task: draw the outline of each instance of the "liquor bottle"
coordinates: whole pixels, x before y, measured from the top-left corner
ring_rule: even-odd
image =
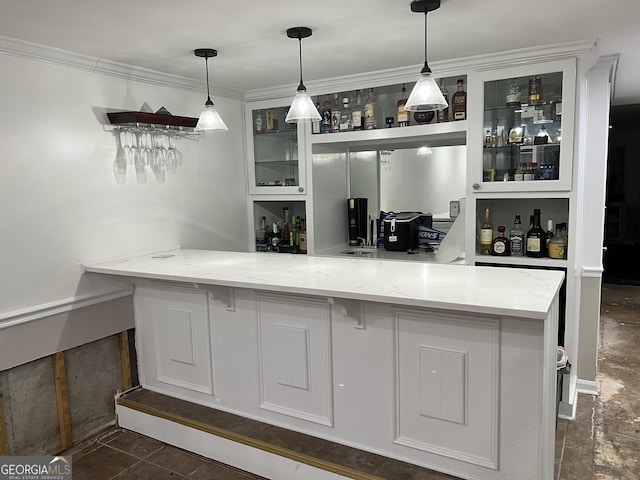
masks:
[[[323,133],[323,129],[322,128],[323,124],[322,120],[312,121],[312,134],[319,134]],[[322,119],[322,110],[321,106],[319,102],[319,96],[316,102],[316,108],[318,112]]]
[[[501,225],[498,228],[498,235],[493,241],[491,247],[491,254],[495,256],[510,256],[510,241],[505,236],[505,227]]]
[[[517,79],[511,79],[507,81],[506,98],[506,106],[517,107],[521,106],[520,99],[521,91]]]
[[[401,96],[397,103],[397,122],[399,127],[404,127],[410,125],[410,112],[404,109],[407,101],[405,84],[402,84]]]
[[[278,246],[280,242],[280,234],[277,223],[275,221],[272,225],[271,234],[271,242],[272,250],[274,251],[278,251]]]
[[[553,220],[549,219],[547,222],[547,230],[545,236],[545,248],[548,253],[548,246],[550,242],[550,241],[554,236],[554,229]]]
[[[331,115],[331,119],[332,133],[336,133],[340,131],[340,124],[341,112],[340,108],[339,95],[338,93],[334,93],[333,109]]]
[[[294,251],[297,250],[298,243],[297,240],[298,232],[296,222],[297,222],[297,218],[294,214],[291,219],[290,245]]]
[[[540,221],[540,209],[534,209],[533,220],[533,224],[531,228],[527,233],[526,240],[526,255],[530,257],[539,258],[543,257],[545,253],[545,237],[546,239],[545,231],[541,228]]]
[[[354,130],[362,130],[364,126],[364,119],[362,102],[361,97],[361,91],[357,89],[356,96],[356,102],[352,110],[352,125]]]
[[[528,101],[529,105],[538,105],[542,104],[543,95],[542,90],[541,76],[536,75],[529,79],[529,88]]]
[[[521,226],[521,219],[519,214],[516,214],[515,216],[513,228],[509,230],[510,249],[511,247],[511,255],[516,256],[524,256],[524,231]]]
[[[559,259],[566,259],[567,251],[567,245],[568,241],[565,228],[566,224],[562,223],[558,223],[556,234],[550,239],[548,247],[548,254],[550,258]]]
[[[329,96],[327,96],[322,105],[322,127],[323,133],[332,133],[332,121],[331,123],[333,105],[331,101]]]
[[[352,117],[352,111],[349,105],[350,100],[347,96],[343,100],[343,108],[341,112],[340,121],[340,126],[339,124],[340,131],[348,131],[353,130]]]
[[[366,130],[371,130],[376,128],[375,109],[375,99],[374,95],[373,88],[369,88],[368,95],[367,99],[365,100],[364,111],[364,125]]]
[[[440,123],[449,121],[449,108],[448,106],[444,109],[437,111],[437,122]],[[447,92],[444,86],[444,80],[441,80],[439,86],[440,89],[443,95],[445,100],[448,105],[448,99]]]
[[[521,164],[515,171],[514,176],[514,181],[523,181],[524,179],[524,168]]]
[[[491,248],[493,240],[493,225],[491,221],[490,209],[486,208],[484,212],[484,218],[480,228],[480,254],[485,255],[491,255]]]
[[[284,207],[283,210],[284,221],[283,225],[282,234],[280,240],[282,244],[287,246],[290,245],[290,240],[289,217],[289,211],[288,207]]]
[[[454,94],[452,98],[452,104],[453,118],[455,121],[462,120],[466,120],[467,100],[467,94],[464,90],[464,80],[460,78],[457,82],[458,88]]]
[[[261,112],[259,109],[256,114],[255,123],[255,132],[258,133],[262,133],[263,131],[263,121],[262,117]]]
[[[300,222],[300,231],[298,241],[299,247],[299,251],[302,252],[307,252],[307,242],[306,223],[306,219],[301,217]]]

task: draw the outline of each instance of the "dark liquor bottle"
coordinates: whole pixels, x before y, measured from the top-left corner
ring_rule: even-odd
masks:
[[[543,98],[542,88],[541,77],[536,75],[529,79],[529,88],[528,101],[529,105],[538,105],[542,104]]]
[[[331,101],[328,95],[322,105],[322,129],[323,133],[332,133],[332,113],[333,105]]]
[[[290,240],[289,217],[289,211],[288,207],[284,207],[283,212],[284,220],[282,233],[281,238],[281,244],[284,244],[285,246],[290,245]]]
[[[446,107],[445,109],[437,111],[437,121],[438,123],[447,122],[449,121],[449,107]],[[448,105],[448,99],[447,92],[444,86],[444,82],[445,81],[441,80],[439,87],[443,95],[445,100]]]
[[[493,240],[491,248],[491,254],[495,256],[510,256],[510,241],[505,236],[505,227],[501,225],[498,228],[498,236]]]
[[[515,217],[514,224],[513,228],[509,232],[509,236],[511,251],[511,255],[516,256],[524,256],[524,235],[525,233],[521,226],[521,219],[518,213]]]
[[[467,94],[464,88],[464,80],[462,79],[457,80],[458,90],[454,94],[452,98],[452,104],[453,118],[455,121],[462,120],[466,120],[467,104]]]
[[[296,251],[298,247],[298,236],[297,217],[294,215],[291,220],[290,244],[290,245],[294,251]]]
[[[486,208],[484,212],[484,218],[480,228],[480,254],[485,255],[490,255],[493,238],[493,225],[491,221],[490,209]]]
[[[306,253],[307,251],[307,242],[306,223],[306,219],[301,217],[300,222],[300,228],[298,237],[299,251],[302,252]]]
[[[540,209],[534,209],[533,220],[533,224],[531,228],[527,233],[526,242],[526,254],[528,257],[539,258],[543,257],[545,253],[546,232],[541,228],[540,221]]]
[[[404,109],[407,101],[405,84],[402,84],[401,96],[397,103],[397,122],[399,127],[404,127],[410,125],[410,112]]]

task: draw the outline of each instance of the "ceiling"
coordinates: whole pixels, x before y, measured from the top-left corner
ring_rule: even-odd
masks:
[[[212,84],[243,91],[288,84],[298,85],[298,44],[285,36],[286,28],[294,26],[310,26],[314,35],[302,42],[305,81],[423,63],[424,15],[410,12],[410,0],[325,0],[316,2],[301,0],[238,1],[225,0],[57,0],[0,0],[0,35],[108,60],[199,80],[204,78],[204,62],[193,55],[194,48],[216,48],[220,55],[209,61]],[[533,46],[592,39],[597,41],[599,55],[620,54],[615,87],[614,104],[640,103],[640,2],[636,0],[538,0],[534,2],[521,0],[442,0],[442,7],[428,15],[429,62]]]

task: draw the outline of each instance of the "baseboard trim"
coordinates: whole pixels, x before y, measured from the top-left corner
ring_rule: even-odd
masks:
[[[599,387],[597,382],[588,380],[581,379],[577,379],[576,389],[578,393],[587,394],[598,396],[599,394]]]

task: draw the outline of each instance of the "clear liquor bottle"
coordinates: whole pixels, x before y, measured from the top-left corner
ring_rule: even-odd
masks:
[[[340,131],[340,126],[341,110],[339,98],[339,94],[335,93],[334,95],[333,108],[331,116],[332,132],[335,133]]]
[[[322,119],[321,120],[313,121],[312,124],[312,134],[319,134],[323,132],[322,128],[323,124]],[[318,113],[322,118],[322,109],[320,104],[319,97],[318,98],[316,102],[316,108],[318,112]]]
[[[321,112],[322,120],[322,129],[323,133],[332,133],[332,113],[333,105],[331,101],[329,96],[327,96],[322,104],[322,114]]]
[[[355,105],[353,106],[352,113],[352,125],[354,130],[362,130],[364,126],[364,119],[362,102],[361,97],[361,91],[357,89],[356,96]]]
[[[513,228],[509,230],[509,236],[511,251],[511,255],[516,256],[524,256],[524,241],[525,233],[521,226],[521,219],[519,214],[516,214],[515,216]]]
[[[493,225],[491,219],[490,209],[486,208],[484,212],[484,217],[480,229],[480,237],[479,241],[480,245],[480,254],[485,255],[490,255],[493,239]]]
[[[554,223],[552,219],[548,219],[547,222],[547,229],[545,237],[545,246],[547,250],[546,250],[548,253],[548,248],[550,241],[554,236]]]
[[[458,89],[454,94],[452,98],[452,103],[453,119],[456,121],[462,120],[466,120],[467,106],[467,94],[464,88],[464,80],[460,78],[457,82]]]
[[[405,109],[407,98],[405,84],[402,84],[401,94],[400,98],[397,103],[397,122],[399,127],[404,127],[410,125],[410,112]]]
[[[343,106],[341,111],[340,120],[340,131],[348,131],[353,130],[352,117],[352,111],[349,105],[350,100],[347,96],[343,100]]]
[[[449,107],[446,107],[445,109],[437,111],[437,122],[440,123],[449,121]],[[444,80],[441,79],[439,87],[443,95],[445,100],[448,105],[448,97],[447,92],[444,86]]]
[[[376,128],[375,109],[375,98],[373,88],[369,88],[368,95],[367,99],[365,100],[364,111],[364,125],[366,130],[371,130]]]
[[[540,209],[534,209],[533,222],[531,229],[527,232],[526,241],[526,253],[527,257],[540,258],[545,255],[545,243],[546,235],[540,224]]]

